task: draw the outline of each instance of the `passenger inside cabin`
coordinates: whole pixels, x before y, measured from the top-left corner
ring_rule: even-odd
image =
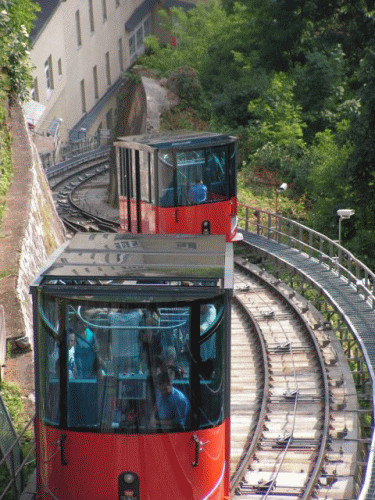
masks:
[[[76,338],[74,333],[70,333],[69,335],[68,350],[68,377],[71,378],[76,378],[78,374],[77,368],[75,360],[75,350],[77,343]]]
[[[183,378],[184,372],[182,368],[178,366],[177,361],[177,356],[175,347],[171,346],[167,346],[164,351],[163,360],[163,364],[169,375],[172,381],[175,379],[179,379]]]
[[[197,177],[194,185],[191,186],[187,194],[187,197],[188,203],[192,204],[196,204],[203,203],[207,200],[207,192],[208,194],[207,186],[204,184],[202,180]]]
[[[164,371],[159,374],[157,379],[156,400],[156,411],[155,415],[156,423],[158,422],[163,425],[184,429],[190,405],[188,400],[184,393],[173,386],[170,376],[167,371]]]
[[[75,328],[75,334],[76,344],[74,348],[74,358],[76,367],[76,371],[78,378],[94,378],[97,373],[97,354],[96,337],[93,331],[81,321],[76,323]]]
[[[153,368],[156,364],[156,360],[160,358],[162,351],[161,333],[158,327],[159,323],[159,317],[156,311],[147,310],[144,314],[144,323],[145,327],[140,334],[140,339],[142,344],[141,361],[141,367],[142,371],[146,371],[148,367]]]

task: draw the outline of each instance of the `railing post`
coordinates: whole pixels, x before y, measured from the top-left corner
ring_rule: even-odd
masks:
[[[292,245],[293,231],[293,225],[292,221],[289,221],[289,247],[293,246]]]
[[[259,210],[256,210],[255,215],[256,213],[257,223],[256,221],[257,231],[257,235],[260,235],[261,233],[261,215]]]
[[[249,223],[249,218],[248,220],[249,214],[249,208],[250,207],[246,206],[245,211],[245,230],[248,231]]]
[[[268,213],[268,226],[267,230],[268,228],[267,234],[268,232],[268,238],[271,239],[272,237],[272,222],[271,213]]]
[[[322,259],[323,251],[323,241],[322,237],[319,237],[319,263],[322,263],[323,257]]]

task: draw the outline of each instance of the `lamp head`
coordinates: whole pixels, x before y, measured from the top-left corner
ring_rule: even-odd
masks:
[[[279,187],[278,189],[277,187],[277,192],[282,192],[286,190],[288,186],[287,183],[282,183]]]
[[[348,219],[353,215],[355,214],[355,210],[349,209],[340,209],[338,210],[337,211],[337,215],[342,219]]]

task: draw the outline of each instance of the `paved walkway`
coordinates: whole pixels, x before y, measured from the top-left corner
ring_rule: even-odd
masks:
[[[371,308],[362,295],[358,294],[354,288],[323,264],[303,253],[260,235],[253,233],[241,231],[246,242],[257,252],[281,262],[301,276],[323,294],[327,300],[340,314],[362,348],[363,354],[366,359],[369,370],[374,380],[375,366],[375,313]],[[374,451],[374,435],[371,450],[369,465],[372,470],[371,478],[366,478],[369,485],[367,494],[359,498],[369,500],[375,500],[375,471],[373,455]]]

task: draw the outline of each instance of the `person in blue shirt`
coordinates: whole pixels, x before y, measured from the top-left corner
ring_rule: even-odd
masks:
[[[207,192],[208,194],[207,186],[203,184],[203,181],[197,178],[195,184],[191,186],[187,194],[187,197],[188,203],[192,204],[196,204],[203,203],[207,200]]]
[[[164,371],[158,375],[156,394],[156,418],[162,424],[183,429],[184,429],[190,405],[186,396],[179,390],[173,386],[168,372]]]
[[[75,351],[74,352],[74,357],[78,378],[92,378],[96,376],[97,360],[97,356],[96,339],[95,335],[89,327],[84,327],[80,333],[75,335],[76,339]]]

